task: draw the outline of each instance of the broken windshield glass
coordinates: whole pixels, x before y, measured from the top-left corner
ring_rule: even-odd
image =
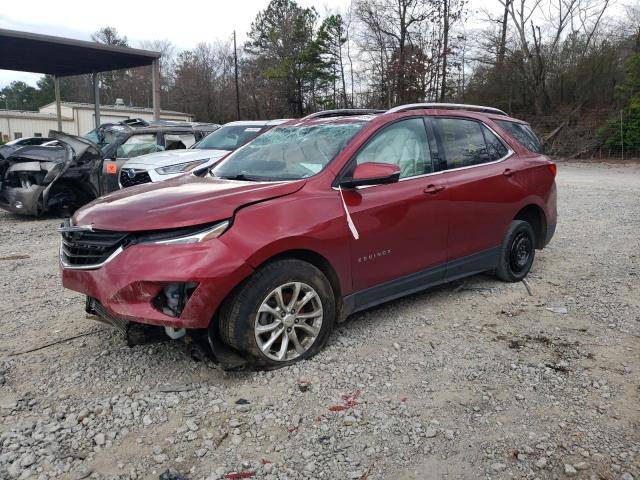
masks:
[[[314,125],[277,127],[265,133],[231,155],[216,168],[212,172],[214,176],[228,178],[248,178],[266,180],[291,180],[311,177],[323,170],[364,126],[365,122],[347,122]]]

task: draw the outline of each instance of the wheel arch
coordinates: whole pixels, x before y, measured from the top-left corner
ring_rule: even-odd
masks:
[[[75,195],[80,195],[81,197],[79,200],[81,204],[76,206],[78,208],[97,198],[96,194],[91,187],[84,182],[79,180],[62,177],[54,182],[51,186],[49,191],[47,194],[47,203],[45,207],[46,211],[55,206],[50,203],[52,198],[54,198],[57,192],[75,192]]]
[[[536,238],[536,249],[540,249],[544,247],[547,230],[547,222],[544,210],[538,205],[534,203],[530,203],[520,209],[513,218],[513,220],[521,220],[526,221],[532,225]]]
[[[292,258],[307,262],[319,269],[328,279],[334,293],[336,309],[336,318],[338,321],[342,320],[344,308],[343,301],[343,288],[341,284],[339,275],[329,260],[323,255],[314,250],[298,248],[281,251],[265,259],[259,264],[255,266],[256,270],[263,267],[268,264],[278,260]]]

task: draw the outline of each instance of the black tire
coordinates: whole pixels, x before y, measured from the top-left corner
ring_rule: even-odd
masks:
[[[521,281],[529,272],[535,256],[535,248],[536,242],[534,230],[528,222],[520,220],[514,220],[511,223],[504,238],[496,271],[496,276],[500,279],[506,282],[514,282]]]
[[[226,344],[242,353],[255,368],[269,369],[282,367],[313,356],[322,348],[334,326],[335,320],[335,300],[332,287],[325,275],[316,267],[306,262],[296,259],[282,259],[270,263],[259,269],[236,289],[224,302],[219,313],[217,326],[220,339]],[[286,315],[288,322],[293,322],[294,317],[296,325],[287,328],[284,319],[279,319],[276,315],[268,313],[259,314],[258,310],[270,297],[275,290],[296,281],[317,293],[317,297],[312,297],[315,307],[306,305],[313,302],[308,301],[297,313],[302,314],[305,308],[319,308],[321,302],[322,315],[318,333],[313,341],[300,324],[312,321],[314,330],[318,319],[298,320],[295,316]],[[299,344],[307,340],[304,353],[291,352],[296,358],[276,360],[268,356],[259,346],[256,325],[268,322],[270,326],[282,320],[281,328],[287,331],[295,330],[295,337]],[[291,292],[285,303],[289,303],[293,297],[293,286]],[[275,346],[284,342],[280,338],[280,343],[274,342]],[[281,290],[285,296],[289,290]]]

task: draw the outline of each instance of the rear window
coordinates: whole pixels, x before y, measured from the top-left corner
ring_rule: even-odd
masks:
[[[537,137],[529,125],[503,120],[495,120],[498,125],[508,133],[524,147],[530,151],[537,153],[542,153],[542,147]]]

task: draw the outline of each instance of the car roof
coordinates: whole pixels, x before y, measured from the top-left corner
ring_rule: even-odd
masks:
[[[289,119],[277,119],[275,120],[246,120],[234,121],[226,123],[222,125],[223,127],[230,126],[237,126],[256,127],[260,127],[276,125],[289,121]]]
[[[192,122],[165,120],[153,121],[147,121],[137,118],[119,122],[103,124],[101,128],[120,131],[126,131],[147,132],[151,133],[169,130],[179,130],[190,131],[199,130],[212,131],[220,128],[220,124],[200,122]]]
[[[506,112],[493,107],[463,104],[439,103],[419,103],[399,106],[386,110],[348,109],[323,111],[315,113],[289,123],[293,126],[331,123],[370,122],[378,118],[382,122],[386,119],[390,119],[413,115],[436,116],[448,115],[459,116],[465,116],[478,119],[490,119],[494,121],[505,120],[525,124],[526,122],[509,116]]]

